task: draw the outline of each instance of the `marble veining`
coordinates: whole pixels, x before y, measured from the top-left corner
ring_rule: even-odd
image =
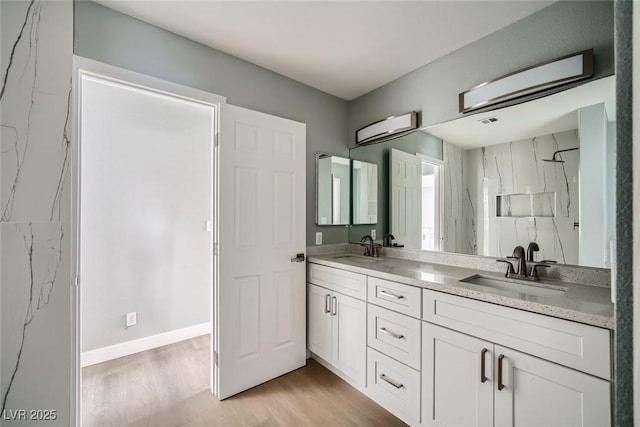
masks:
[[[610,300],[610,288],[544,279],[541,284],[566,288],[566,292],[561,296],[537,296],[516,291],[488,288],[461,281],[463,279],[479,273],[500,278],[501,274],[493,272],[481,271],[472,268],[422,262],[411,260],[385,257],[377,261],[362,261],[358,258],[338,258],[339,254],[316,255],[309,258],[309,262],[321,264],[388,280],[506,306],[609,329],[615,329],[614,307]]]
[[[508,256],[516,245],[526,246],[532,240],[541,247],[536,260],[551,259],[561,263],[578,264],[579,233],[574,224],[579,219],[578,186],[578,164],[579,152],[569,153],[563,157],[565,163],[549,163],[542,160],[551,158],[555,150],[579,147],[577,130],[568,131],[468,150],[461,149],[451,142],[444,141],[445,191],[447,198],[444,209],[445,234],[444,250],[450,252],[500,257]],[[534,208],[553,214],[548,216],[518,216],[510,197],[501,197],[501,214],[497,212],[497,197],[512,194],[534,194]]]
[[[71,365],[70,295],[71,285],[69,228],[71,215],[70,193],[71,135],[70,119],[73,34],[73,2],[66,0],[56,2],[32,0],[21,2],[1,2],[0,50],[2,75],[0,123],[1,137],[0,166],[0,288],[2,353],[0,375],[2,410],[32,409],[51,409],[57,411],[57,419],[47,424],[64,426],[72,424]],[[2,424],[17,425],[23,423],[5,419]]]
[[[40,227],[36,226],[40,233],[34,234],[34,223],[13,223],[4,225],[14,230],[3,230],[3,237],[15,233],[15,238],[11,239],[22,245],[22,251],[14,247],[16,258],[21,259],[26,267],[27,275],[22,275],[26,283],[21,284],[27,289],[27,302],[24,311],[24,317],[20,329],[19,348],[18,348],[8,382],[3,391],[2,402],[2,411],[4,411],[16,377],[20,368],[27,333],[35,317],[50,303],[53,290],[58,282],[58,276],[63,258],[63,241],[65,234],[62,223],[55,224],[60,228],[52,234]],[[3,265],[3,270],[11,271],[13,268]]]

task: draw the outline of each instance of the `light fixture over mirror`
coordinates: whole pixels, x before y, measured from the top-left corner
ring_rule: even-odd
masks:
[[[418,128],[418,113],[414,111],[408,113],[396,116],[392,116],[366,126],[356,131],[356,144],[361,145],[377,141],[382,141],[390,138],[396,136],[413,131]]]
[[[466,112],[515,98],[579,80],[587,78],[593,75],[593,49],[589,49],[516,71],[481,84],[459,94],[459,112]]]

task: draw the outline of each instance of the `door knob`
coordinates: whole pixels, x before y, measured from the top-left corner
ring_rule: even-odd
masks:
[[[295,255],[297,256],[291,258],[290,261],[293,262],[303,262],[305,261],[305,257],[304,253],[299,253]]]

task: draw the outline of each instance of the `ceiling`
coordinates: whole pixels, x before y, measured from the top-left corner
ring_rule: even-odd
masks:
[[[474,1],[303,1],[203,1],[181,0],[165,1],[97,0],[100,4],[258,65],[335,96],[348,100],[356,98],[554,3],[546,0]]]

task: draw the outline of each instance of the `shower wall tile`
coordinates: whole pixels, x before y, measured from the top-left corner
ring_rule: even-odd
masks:
[[[2,136],[0,167],[0,221],[5,222],[34,221],[68,221],[70,216],[69,202],[70,186],[69,167],[70,159],[69,116],[70,108],[72,36],[71,2],[2,2],[2,70],[3,74],[1,126]]]
[[[51,426],[69,426],[73,417],[70,413],[71,401],[70,373],[71,359],[70,295],[71,285],[69,232],[70,228],[70,102],[73,38],[73,3],[69,1],[34,1],[1,2],[0,48],[2,77],[0,124],[1,135],[0,168],[0,318],[1,339],[0,381],[3,410],[32,409],[57,410],[56,420],[45,422]],[[2,426],[26,425],[24,421],[3,419]]]
[[[578,230],[573,224],[579,220],[578,185],[578,169],[579,151],[562,153],[563,163],[544,162],[543,159],[551,159],[555,151],[579,146],[577,129],[559,133],[541,136],[530,139],[488,146],[470,150],[463,150],[451,143],[445,141],[445,251],[499,257],[510,255],[516,245],[527,246],[530,241],[538,242],[541,251],[535,255],[537,260],[552,259],[561,263],[578,264]],[[542,198],[547,204],[545,211],[555,211],[555,217],[497,217],[496,212],[496,197],[501,194],[555,193],[555,198]]]
[[[0,282],[2,286],[2,344],[1,379],[3,410],[34,409],[53,409],[57,411],[57,421],[47,425],[68,425],[69,413],[70,355],[71,344],[69,314],[70,310],[69,287],[69,223],[4,223],[0,224],[0,242],[2,254],[0,266]],[[3,419],[3,425],[13,425],[11,421]],[[15,425],[22,425],[18,420]]]

